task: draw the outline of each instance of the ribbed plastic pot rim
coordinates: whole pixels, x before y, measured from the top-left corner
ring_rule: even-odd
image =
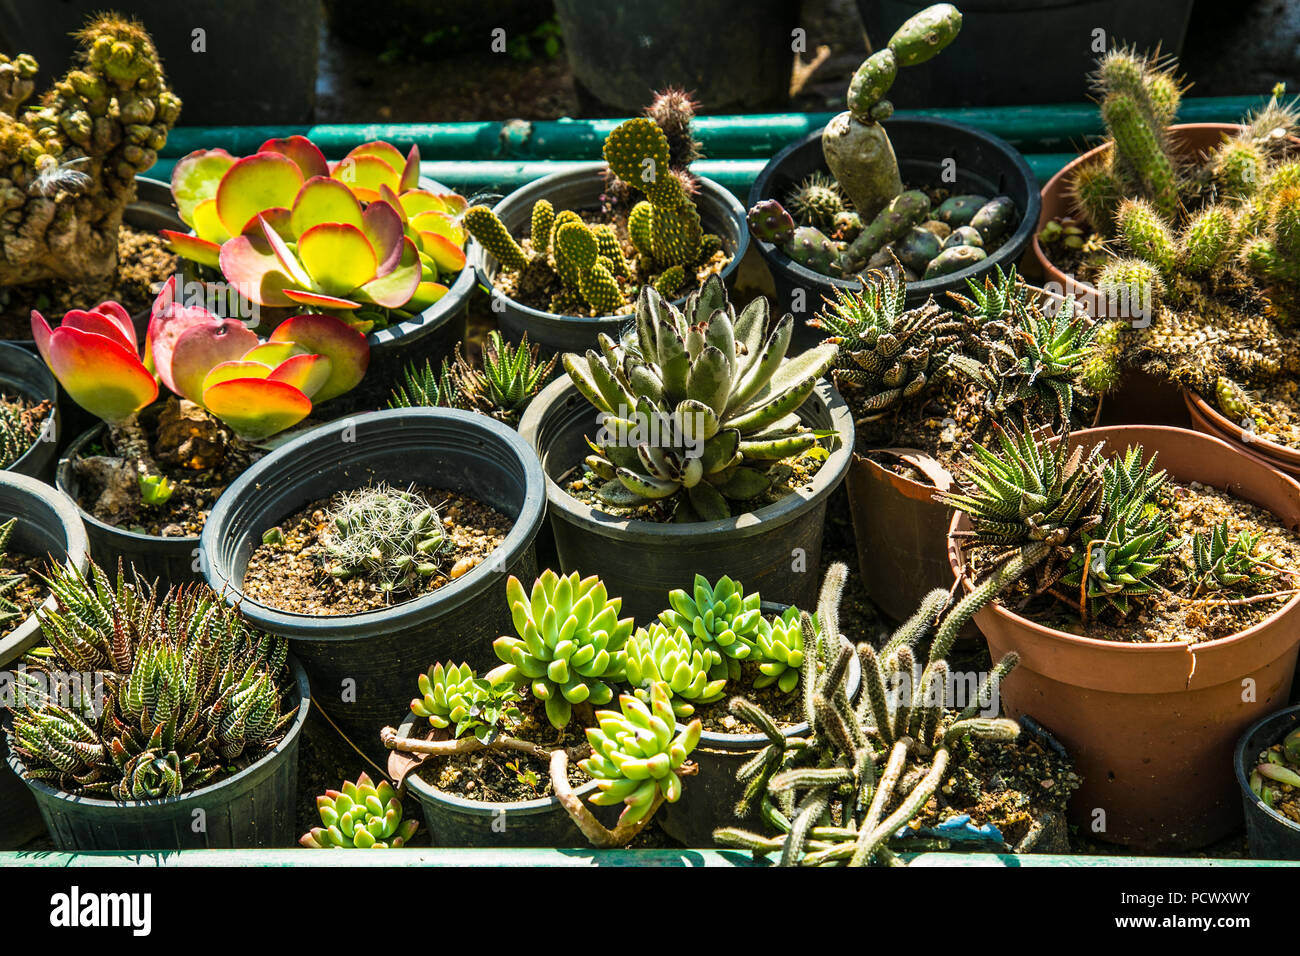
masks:
[[[38,437],[17,459],[3,470],[7,472],[18,470],[25,461],[33,456],[43,435],[52,434],[57,420],[58,385],[54,377],[39,355],[11,341],[0,341],[0,357],[8,353],[13,356],[14,364],[29,364],[40,378],[41,390],[39,394],[34,391],[28,393],[25,397],[39,401],[49,400],[52,404],[49,413],[42,422]]]
[[[385,634],[427,618],[431,608],[453,609],[478,595],[491,584],[494,562],[486,561],[433,592],[392,606],[353,614],[322,616],[277,610],[244,595],[241,584],[230,580],[225,562],[218,562],[222,545],[215,529],[226,524],[247,489],[269,483],[281,461],[297,458],[312,445],[326,441],[340,442],[335,433],[343,429],[361,430],[366,426],[404,418],[454,424],[462,433],[477,430],[506,445],[523,467],[525,485],[541,486],[542,468],[532,448],[513,429],[487,416],[463,410],[444,408],[403,408],[368,412],[318,426],[280,447],[249,467],[221,494],[208,516],[201,537],[206,582],[229,602],[238,604],[244,617],[260,629],[315,641],[348,640]],[[521,553],[536,536],[546,515],[543,495],[526,495],[512,528],[496,550],[504,555]],[[363,465],[364,457],[355,460]]]
[[[551,810],[559,806],[559,799],[555,795],[524,801],[493,802],[472,800],[435,788],[421,778],[414,769],[403,778],[404,784],[409,791],[432,802],[443,803],[463,812],[481,816],[494,816],[501,812],[508,816],[533,813]],[[420,719],[414,712],[409,712],[398,730],[398,736],[409,737]],[[597,789],[597,781],[591,780],[573,790],[575,796],[583,797]]]
[[[66,537],[67,566],[85,571],[89,558],[89,540],[77,508],[67,495],[56,492],[52,495],[50,485],[35,478],[15,473],[3,472],[0,476],[0,487],[7,485],[16,487],[47,504],[57,515]],[[20,626],[0,640],[0,666],[5,666],[36,643],[41,634],[35,609]],[[49,594],[38,610],[51,611],[56,609],[57,603],[54,594]],[[15,515],[22,518],[26,515]]]
[[[1235,747],[1234,760],[1234,772],[1243,796],[1265,811],[1272,819],[1293,831],[1300,833],[1300,825],[1269,807],[1250,788],[1246,767],[1255,763],[1256,755],[1246,753],[1247,741],[1262,729],[1267,724],[1300,711],[1300,705],[1295,705],[1268,714],[1253,723],[1240,737]]]
[[[296,716],[277,745],[247,767],[214,783],[175,796],[160,799],[119,801],[71,794],[50,786],[42,781],[28,778],[24,766],[11,748],[6,757],[10,768],[28,787],[61,801],[97,808],[118,808],[126,810],[171,806],[204,799],[243,780],[285,751],[298,736],[306,720],[311,701],[308,679],[305,671],[291,654],[285,659],[292,673],[299,700]],[[6,730],[12,718],[6,718],[5,724]]]
[[[1182,641],[1133,643],[1107,640],[1068,633],[1039,624],[1008,609],[999,601],[992,602],[983,609],[1019,626],[1040,638],[1113,653],[1134,655],[1162,653],[1185,654],[1189,647],[1201,653],[1250,639],[1279,617],[1294,609],[1300,602],[1300,593],[1291,596],[1282,607],[1247,629],[1214,640],[1197,642]],[[955,510],[949,527],[948,548],[949,561],[955,575],[960,578],[964,591],[969,593],[972,587],[960,538],[954,536],[961,525],[969,522],[966,512]],[[1077,437],[1097,431],[1109,431],[1135,428],[1185,433],[1190,431],[1170,426],[1116,425],[1082,430],[1073,434]],[[1201,432],[1189,433],[1222,446],[1223,453],[1245,458],[1229,444],[1221,439]],[[1276,475],[1291,484],[1298,500],[1300,498],[1300,483],[1277,471]],[[1265,468],[1270,467],[1261,461],[1247,458],[1251,462]]]
[[[200,536],[186,536],[168,537],[138,533],[103,521],[84,509],[77,503],[76,507],[82,521],[101,530],[106,534],[118,535],[132,542],[138,547],[155,545],[159,542],[176,545],[178,550],[184,546],[194,550],[200,546]],[[56,488],[76,503],[76,497],[72,494],[70,480],[73,462],[82,456],[83,449],[106,431],[107,426],[101,422],[80,435],[66,450],[57,465],[55,478]],[[114,573],[116,569],[104,569]]]
[[[1004,159],[1027,184],[1029,201],[1026,209],[1019,210],[1020,220],[1015,231],[986,259],[941,277],[908,283],[908,295],[925,296],[956,280],[971,278],[995,265],[1015,265],[1020,257],[1009,252],[1019,245],[1022,249],[1036,233],[1036,224],[1040,216],[1040,197],[1032,188],[1036,180],[1024,156],[1002,139],[971,125],[936,117],[912,117],[896,116],[883,123],[887,132],[890,125],[932,126],[939,133],[958,131],[975,133],[997,146]],[[819,284],[828,284],[841,289],[856,289],[862,286],[861,280],[854,278],[839,278],[821,274],[801,265],[772,243],[756,239],[755,243],[765,257],[790,273],[801,284],[814,288]],[[772,158],[755,179],[747,198],[749,208],[764,199],[778,198],[763,195],[760,185],[788,156],[808,143],[821,138],[826,127],[822,127],[783,148]]]
[[[492,281],[486,250],[475,241],[469,260],[479,284],[490,296],[499,297],[520,313],[542,322],[561,322],[575,326],[604,324],[623,321],[632,322],[633,314],[597,316],[570,316],[547,312],[527,306],[497,291]],[[714,181],[705,177],[697,177],[701,190],[710,194],[728,208],[738,223],[738,236],[737,247],[728,263],[719,273],[725,282],[737,269],[748,247],[749,237],[744,208],[732,193]],[[507,203],[523,192],[545,192],[554,186],[567,181],[602,174],[607,166],[603,163],[594,162],[579,167],[550,174],[517,189],[502,199],[499,203]],[[670,301],[680,307],[686,300],[686,295]]]
[[[775,523],[787,523],[813,507],[837,487],[847,472],[852,459],[854,432],[852,415],[845,400],[829,381],[821,379],[812,392],[825,404],[838,438],[838,445],[813,477],[811,491],[797,490],[777,501],[758,509],[724,519],[679,524],[620,518],[595,509],[567,493],[544,471],[548,503],[564,512],[566,519],[586,529],[607,535],[617,532],[620,537],[646,540],[683,541],[716,534],[726,534],[731,537],[748,537],[765,531]],[[545,413],[553,406],[566,399],[568,390],[578,395],[576,388],[566,376],[561,376],[545,388],[529,405],[519,426],[519,432],[540,458],[544,450],[538,447],[538,433]]]

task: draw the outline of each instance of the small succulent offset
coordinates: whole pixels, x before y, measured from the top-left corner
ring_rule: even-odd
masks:
[[[578,391],[601,412],[602,428],[586,465],[604,481],[597,493],[604,503],[631,508],[661,499],[673,499],[676,520],[714,520],[731,516],[730,500],[744,503],[769,489],[768,464],[803,453],[814,445],[818,437],[795,414],[835,358],[835,346],[823,345],[786,360],[794,320],[787,314],[768,335],[768,302],[758,297],[737,316],[718,277],[712,275],[680,311],[651,288],[643,288],[637,306],[635,334],[620,344],[602,335],[599,350],[588,350],[585,356],[564,354],[564,367]]]
[[[195,151],[179,161],[173,171],[172,190],[181,216],[194,233],[164,232],[175,252],[205,267],[217,268],[246,298],[263,306],[325,308],[346,316],[362,333],[425,309],[448,291],[443,281],[463,269],[465,233],[460,220],[468,203],[456,194],[436,194],[419,188],[419,151],[414,146],[406,157],[387,142],[370,142],[357,147],[337,163],[328,163],[319,149],[304,136],[267,140],[255,154],[237,159],[221,149]]]
[[[86,575],[72,568],[55,567],[48,578],[57,609],[37,612],[49,650],[28,657],[28,683],[14,716],[11,745],[29,775],[72,793],[129,800],[169,797],[191,791],[255,761],[281,739],[295,712],[284,713],[285,640],[249,630],[237,613],[207,588],[195,586],[157,594],[141,579],[129,584],[120,573],[115,584],[94,564]],[[90,700],[56,701],[40,688],[57,686],[46,672],[103,672],[107,694],[101,711]]]
[[[24,618],[25,611],[13,600],[14,592],[25,579],[24,575],[11,572],[7,567],[7,553],[11,537],[17,522],[16,516],[0,525],[0,628],[8,629],[15,621]]]
[[[403,820],[401,801],[391,784],[385,780],[376,785],[364,771],[355,782],[346,781],[340,790],[327,790],[324,796],[317,796],[317,808],[323,826],[313,828],[299,839],[302,846],[317,849],[346,848],[401,848],[418,831],[418,820]]]
[[[533,697],[544,703],[548,719],[555,728],[564,729],[572,715],[572,705],[587,702],[596,706],[607,704],[614,697],[611,685],[623,681],[628,660],[625,646],[634,629],[632,618],[618,619],[621,598],[608,598],[605,586],[595,575],[581,580],[577,572],[561,577],[548,568],[534,583],[530,595],[512,574],[507,583],[507,598],[518,637],[501,636],[493,644],[494,653],[505,663],[485,676],[494,685],[506,682],[530,686]]]
[[[578,764],[597,784],[598,792],[589,799],[595,805],[625,804],[618,825],[634,823],[653,814],[662,802],[677,802],[683,787],[678,772],[700,740],[702,726],[698,717],[674,736],[675,722],[670,700],[671,693],[663,681],[651,685],[649,705],[630,695],[620,695],[620,711],[596,711],[598,727],[585,730],[593,753]]]
[[[805,657],[805,637],[803,632],[800,609],[792,606],[770,621],[763,619],[755,636],[755,656],[761,674],[752,682],[755,690],[775,684],[782,693],[792,693],[798,685]],[[813,624],[815,629],[817,623],[814,617]]]
[[[530,347],[525,332],[518,346],[513,346],[496,330],[491,330],[483,350],[482,369],[476,368],[463,358],[458,347],[455,362],[449,367],[449,376],[454,385],[458,403],[510,423],[516,423],[525,408],[550,378],[559,357],[553,356],[545,362],[538,362],[539,346],[535,344]]]
[[[476,676],[474,669],[465,663],[458,665],[437,663],[417,679],[420,695],[411,702],[411,710],[418,716],[427,718],[432,727],[439,729],[453,728],[453,738],[459,738],[470,730],[480,742],[487,743],[498,733],[503,723],[511,723],[520,720],[519,697],[514,685],[507,682],[496,683]]]
[[[124,423],[159,396],[158,381],[177,395],[205,408],[244,440],[259,441],[301,422],[318,402],[341,395],[359,383],[368,367],[369,349],[364,336],[337,319],[323,314],[302,314],[284,320],[265,342],[236,318],[221,318],[204,308],[175,300],[175,276],[167,280],[155,301],[142,357],[130,316],[118,302],[103,302],[91,311],[71,310],[53,330],[39,312],[32,311],[31,327],[40,355],[76,404],[112,425]]]
[[[436,509],[414,490],[400,491],[383,483],[375,486],[338,494],[324,517],[328,529],[324,537],[325,571],[343,581],[360,575],[371,581],[384,593],[412,593],[417,591],[438,571],[440,555],[450,547]]]
[[[1260,548],[1260,535],[1247,531],[1229,532],[1227,521],[1215,525],[1209,532],[1195,532],[1192,543],[1193,566],[1191,576],[1195,593],[1210,591],[1225,591],[1245,593],[1270,583],[1275,579],[1276,573],[1269,565],[1273,560],[1273,556]]]
[[[682,631],[693,638],[696,648],[703,652],[709,675],[716,679],[738,679],[741,674],[741,662],[751,657],[763,622],[760,595],[757,591],[746,595],[742,585],[725,575],[711,585],[703,575],[696,573],[692,594],[678,588],[669,593],[669,608],[659,613],[660,622],[669,628]]]
[[[655,621],[648,629],[638,628],[626,644],[627,656],[626,681],[633,689],[634,695],[644,701],[648,700],[654,686],[662,683],[670,691],[673,714],[681,720],[694,714],[696,705],[713,703],[723,698],[726,678],[711,679],[709,673],[711,656],[702,646],[703,642],[693,639],[680,627],[673,629]]]

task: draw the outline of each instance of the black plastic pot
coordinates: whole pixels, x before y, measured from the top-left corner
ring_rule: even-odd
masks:
[[[207,518],[201,539],[207,583],[240,608],[253,627],[287,637],[312,678],[319,704],[359,747],[380,755],[379,730],[410,703],[418,673],[437,661],[465,661],[482,670],[497,664],[491,641],[513,629],[503,590],[510,573],[530,583],[537,574],[534,542],[545,515],[543,476],[535,455],[515,431],[485,416],[442,407],[372,412],[320,427],[294,439],[253,465],[225,490]],[[513,519],[514,525],[495,556],[438,590],[388,608],[358,614],[315,616],[276,610],[241,594],[247,563],[265,531],[310,502],[379,480],[402,486],[415,483],[467,494]]]
[[[179,796],[157,800],[123,802],[72,795],[26,777],[22,763],[14,753],[7,756],[8,765],[33,794],[57,851],[156,851],[286,846],[296,837],[296,821],[299,741],[311,702],[307,675],[292,655],[287,660],[296,684],[288,704],[298,712],[281,742],[274,749],[247,768],[216,783]]]
[[[907,304],[918,305],[933,295],[942,303],[946,291],[967,291],[967,281],[999,267],[1005,271],[1016,264],[1031,240],[1039,213],[1040,197],[1035,177],[1021,154],[1002,139],[965,124],[929,117],[895,117],[885,123],[905,186],[914,188],[944,185],[954,194],[973,193],[989,196],[1006,195],[1016,204],[1020,217],[1016,230],[998,249],[982,261],[944,277],[908,283]],[[772,274],[781,311],[793,311],[797,320],[795,347],[804,348],[816,343],[821,337],[803,323],[822,306],[822,298],[833,296],[835,288],[859,289],[861,280],[830,278],[799,265],[775,245],[759,241],[755,242]],[[747,200],[748,208],[765,198],[785,201],[788,193],[813,172],[829,173],[822,150],[820,129],[776,154],[753,181]],[[955,162],[955,181],[944,182],[943,173],[948,160]],[[802,290],[802,301],[795,294],[796,289]]]
[[[744,793],[744,785],[737,781],[736,774],[739,768],[767,746],[767,738],[762,734],[732,734],[704,731],[698,745],[689,758],[699,766],[698,774],[684,779],[681,796],[676,803],[663,805],[658,814],[659,824],[667,834],[690,848],[710,848],[714,846],[713,832],[720,827],[752,825],[758,818],[757,805],[747,817],[738,817],[734,809]],[[856,655],[851,659],[846,689],[852,702],[858,694],[861,672]],[[805,736],[809,733],[808,723],[801,722],[785,731],[786,738]],[[784,612],[786,606],[764,601],[763,606],[764,616],[775,616]],[[793,693],[802,694],[802,684]],[[679,721],[678,732],[685,728]]]
[[[533,800],[495,803],[467,799],[438,790],[422,779],[417,772],[411,772],[404,779],[406,789],[418,802],[433,845],[439,847],[581,847],[589,845],[557,798],[552,796]],[[593,806],[587,800],[597,789],[594,781],[575,789],[575,793],[604,825],[613,828],[622,808]],[[397,730],[400,737],[415,736],[421,732],[420,719],[411,711]]]
[[[1278,743],[1300,723],[1300,706],[1293,706],[1263,718],[1248,729],[1237,744],[1234,756],[1234,768],[1243,803],[1249,849],[1252,858],[1263,860],[1300,860],[1300,825],[1266,806],[1252,791],[1249,784],[1250,773],[1257,763],[1260,753]]]
[[[773,601],[813,608],[817,593],[826,502],[848,469],[853,443],[853,421],[845,401],[829,383],[822,381],[797,414],[815,429],[835,429],[839,438],[807,491],[796,492],[771,505],[729,519],[681,524],[621,519],[589,507],[563,490],[557,481],[589,453],[585,437],[597,431],[596,411],[563,376],[543,390],[526,410],[519,431],[539,453],[546,476],[546,491],[560,564],[565,573],[599,574],[611,596],[622,596],[622,613],[646,623],[665,607],[669,590],[689,586],[697,572],[714,581],[725,573]]]
[[[33,477],[10,472],[0,474],[0,520],[18,517],[10,542],[13,549],[32,555],[49,554],[53,560],[67,562],[81,570],[87,567],[89,546],[85,530],[74,504],[68,499]],[[0,731],[0,850],[16,848],[43,833],[44,827],[33,797],[4,761],[9,756],[6,736]],[[0,641],[0,672],[16,665],[24,654],[40,640],[42,631],[34,614]],[[42,606],[53,610],[55,603],[52,594]]]
[[[629,315],[594,317],[560,316],[525,306],[494,290],[492,281],[499,269],[497,261],[475,242],[468,255],[481,283],[492,299],[492,309],[502,333],[516,343],[525,331],[530,342],[541,344],[544,352],[580,352],[596,347],[598,333],[605,332],[616,339],[633,318]],[[595,163],[576,169],[546,176],[512,192],[493,208],[511,234],[517,238],[529,233],[533,203],[542,198],[550,200],[556,210],[588,210],[597,208],[604,188],[603,163]],[[720,274],[729,284],[749,244],[744,208],[732,194],[712,180],[701,178],[699,194],[695,197],[704,232],[718,234],[733,257]],[[686,297],[673,300],[680,305]]]
[[[120,561],[129,575],[132,566],[145,580],[156,581],[162,590],[173,585],[183,585],[203,580],[198,536],[169,537],[141,534],[106,523],[77,506],[86,527],[93,560],[111,574],[115,572]],[[99,424],[82,434],[69,445],[58,464],[56,472],[56,487],[76,502],[80,493],[81,483],[73,467],[73,461],[89,453],[92,444],[103,440],[106,426]]]
[[[20,346],[0,341],[0,392],[18,396],[29,401],[49,401],[53,404],[38,437],[27,451],[5,469],[9,472],[33,477],[48,483],[52,481],[60,433],[60,417],[58,407],[58,385],[52,374],[40,358]]]
[[[1162,53],[1177,56],[1182,47],[1194,0],[980,0],[966,0],[958,5],[964,18],[958,38],[937,57],[906,69],[889,93],[899,108],[1025,104],[1085,101],[1089,96],[1087,76],[1095,68],[1097,29],[1107,49],[1119,44],[1131,44],[1139,50],[1160,49]],[[857,6],[873,48],[879,49],[905,20],[929,5],[928,0],[857,0]]]
[[[792,62],[791,30],[799,23],[800,2],[788,0],[752,0],[742,5],[730,0],[661,0],[655,3],[613,0],[593,4],[584,0],[555,0],[556,12],[563,29],[565,45],[580,101],[591,110],[613,110],[616,115],[636,114],[648,103],[653,92],[674,84],[692,91],[709,112],[743,113],[779,110],[788,100]]]

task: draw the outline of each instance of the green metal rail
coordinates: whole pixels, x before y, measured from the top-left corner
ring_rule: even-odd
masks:
[[[193,850],[165,853],[110,853],[0,852],[0,869],[13,866],[68,867],[219,867],[360,866],[589,867],[593,866],[640,867],[751,867],[772,865],[770,861],[756,860],[742,851],[712,850],[419,849],[413,848],[378,852],[326,852],[297,849],[236,850]],[[914,866],[1027,868],[1048,867],[1096,868],[1101,867],[1144,867],[1215,868],[1296,866],[1300,863],[1230,859],[1091,856],[1081,855],[1024,855],[968,853],[923,853],[910,858]]]
[[[236,154],[253,152],[265,139],[299,133],[310,136],[330,157],[339,157],[360,143],[382,138],[404,149],[416,143],[421,147],[424,174],[466,193],[487,190],[506,193],[543,175],[600,159],[604,138],[620,119],[562,120],[539,121],[291,126],[183,127],[173,131],[151,175],[166,179],[176,159],[194,150],[220,146]],[[898,116],[935,116],[968,123],[1006,139],[1023,152],[1039,181],[1045,181],[1103,130],[1098,111],[1092,103],[1055,105],[901,111]],[[742,197],[765,162],[783,147],[821,127],[832,117],[832,113],[784,114],[700,117],[694,127],[708,157],[692,167]],[[1180,122],[1234,122],[1266,100],[1262,97],[1215,97],[1185,99],[1177,116]]]

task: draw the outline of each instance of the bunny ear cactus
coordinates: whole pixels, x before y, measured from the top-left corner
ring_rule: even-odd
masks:
[[[505,663],[485,676],[494,685],[506,682],[530,686],[534,698],[544,703],[549,722],[556,728],[564,728],[572,716],[572,704],[604,705],[614,698],[611,684],[623,681],[627,662],[625,646],[633,630],[632,618],[618,619],[621,598],[609,599],[604,585],[595,575],[581,580],[576,572],[561,578],[548,568],[534,583],[530,594],[526,593],[520,580],[512,575],[507,582],[507,598],[518,637],[501,636],[493,644],[495,654]]]
[[[326,794],[317,798],[317,807],[323,826],[314,828],[300,839],[301,846],[315,849],[348,848],[377,849],[402,847],[418,830],[418,820],[403,821],[401,802],[389,781],[382,781],[376,786],[364,771],[353,784],[350,780],[344,783],[341,790],[327,790]]]
[[[737,317],[718,276],[711,276],[680,312],[652,288],[643,287],[637,306],[635,338],[625,346],[601,337],[601,350],[563,356],[564,367],[578,391],[602,413],[602,431],[586,464],[605,482],[597,491],[602,502],[621,507],[635,507],[659,499],[674,499],[677,520],[720,519],[732,515],[728,499],[747,502],[764,493],[771,483],[764,468],[754,466],[798,455],[815,445],[817,436],[794,415],[834,360],[835,346],[825,345],[785,360],[794,321],[789,314],[768,334],[768,303],[760,296]]]
[[[648,199],[633,208],[630,217],[635,216],[641,224],[633,231],[629,220],[629,233],[640,254],[650,259],[661,269],[694,263],[699,253],[702,234],[699,213],[678,176],[673,174],[669,141],[663,130],[652,119],[639,117],[623,122],[608,135],[603,150],[603,155],[611,170],[618,178],[642,191]]]
[[[738,679],[741,674],[741,661],[749,659],[753,654],[763,622],[760,593],[756,592],[746,595],[741,584],[724,575],[712,586],[704,576],[697,573],[691,594],[677,588],[668,594],[670,607],[660,613],[659,618],[663,625],[674,630],[680,630],[693,638],[693,646],[703,653],[710,678],[718,679]]]
[[[674,737],[674,713],[670,703],[671,692],[662,681],[651,685],[649,706],[630,694],[619,697],[620,711],[597,711],[598,727],[585,730],[593,754],[578,764],[597,784],[598,792],[590,798],[592,804],[603,806],[625,804],[618,825],[634,823],[652,814],[662,802],[677,802],[683,789],[679,772],[699,742],[702,730],[701,722],[696,718]]]
[[[80,283],[111,278],[117,267],[118,233],[126,207],[135,199],[135,175],[153,165],[180,113],[181,101],[169,90],[159,56],[148,33],[139,23],[110,13],[95,14],[76,35],[80,50],[76,64],[29,108],[23,105],[34,92],[38,63],[29,55],[0,56],[0,210],[6,235],[0,246],[0,289],[51,279]]]
[[[661,623],[653,623],[649,629],[639,628],[627,642],[626,680],[633,688],[633,694],[644,702],[650,698],[653,687],[661,683],[670,691],[672,711],[677,718],[684,719],[694,714],[695,706],[712,703],[722,699],[726,678],[710,680],[709,667],[713,656],[699,640],[694,641],[682,627],[670,628]]]

